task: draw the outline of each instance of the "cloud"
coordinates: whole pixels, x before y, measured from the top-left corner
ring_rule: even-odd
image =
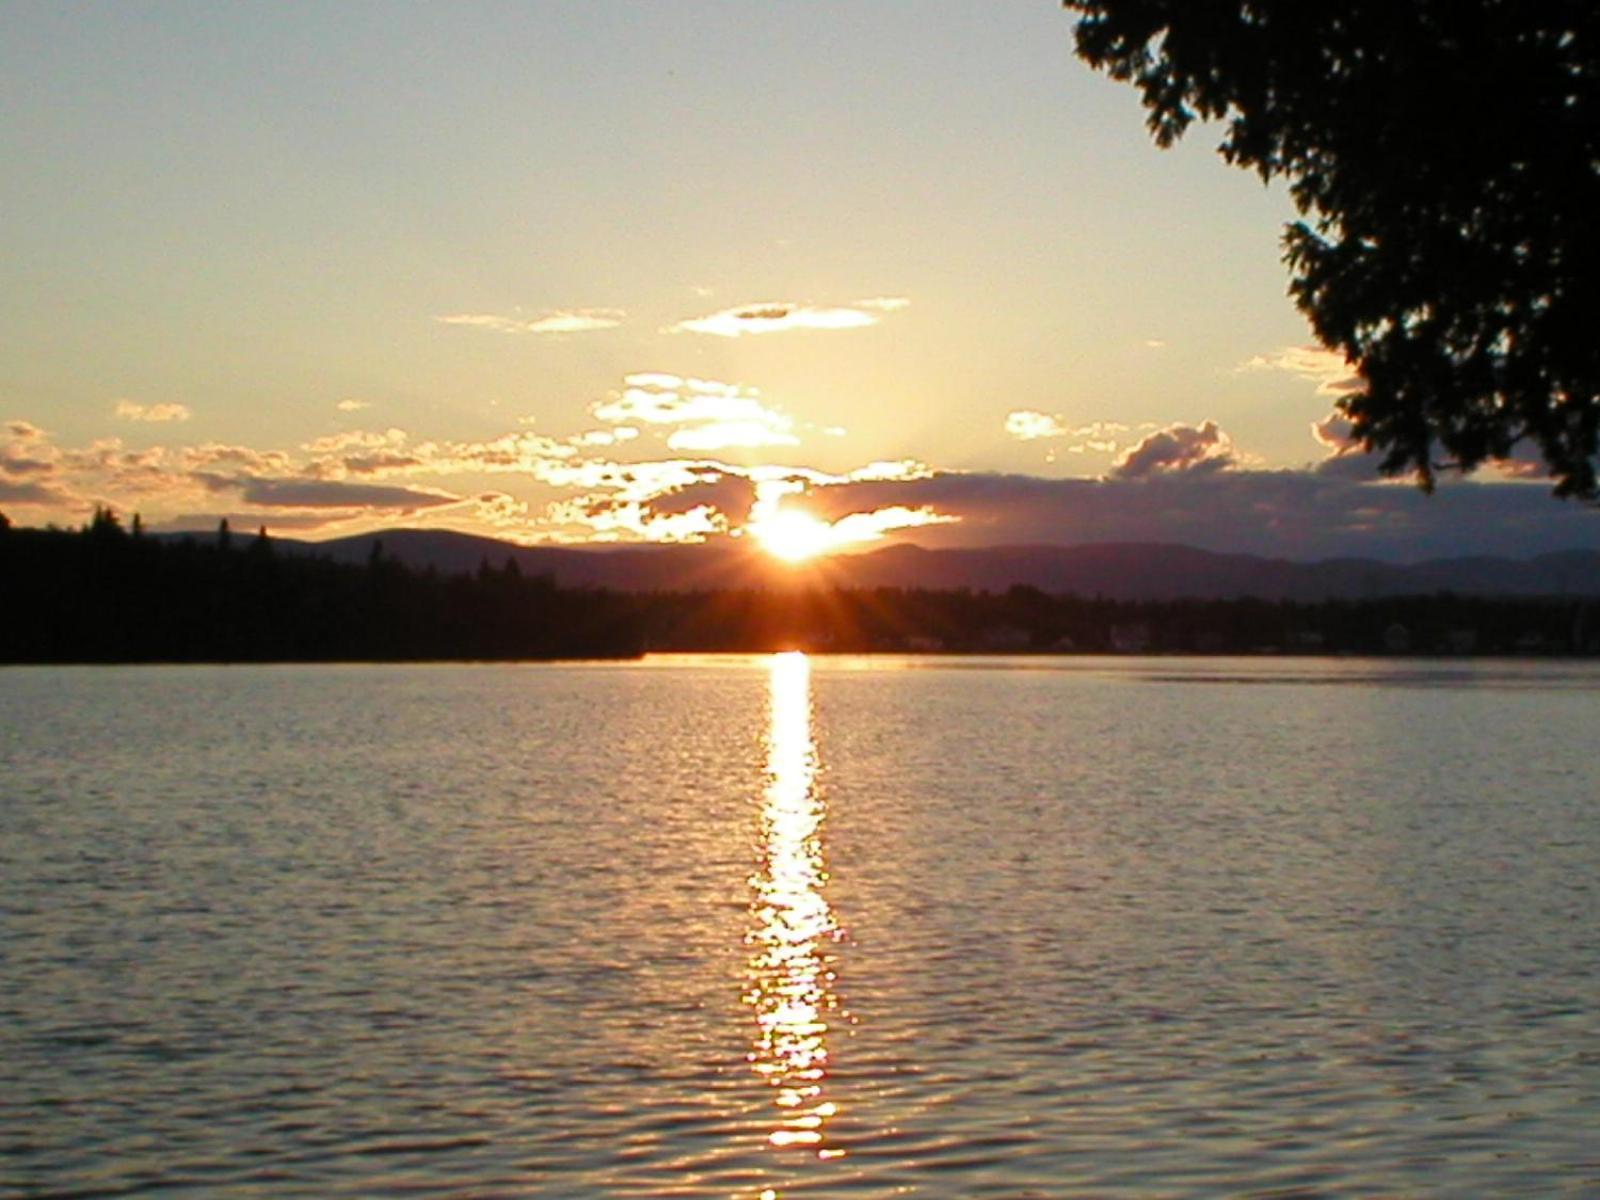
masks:
[[[930,477],[937,473],[925,463],[914,459],[877,460],[854,469],[837,481],[844,482],[920,479]]]
[[[1513,482],[1443,481],[1431,497],[1413,486],[1304,470],[1231,470],[1154,475],[1145,479],[1049,479],[1028,475],[941,472],[918,479],[847,482],[811,488],[804,499],[806,508],[824,518],[900,505],[956,516],[961,521],[918,530],[914,541],[935,546],[1128,543],[1179,543],[1227,553],[1250,553],[1301,560],[1356,556],[1402,561],[1470,554],[1500,554],[1517,557],[1580,547],[1600,549],[1600,523],[1590,507],[1555,501],[1546,489]]]
[[[621,324],[626,315],[624,311],[610,308],[545,311],[535,316],[470,313],[437,316],[435,320],[443,324],[479,328],[510,334],[572,334],[613,328]]]
[[[685,514],[701,508],[713,510],[721,514],[732,524],[741,524],[748,518],[756,497],[756,485],[750,478],[730,473],[714,473],[687,485],[671,489],[645,503],[645,509],[651,514],[670,515]]]
[[[625,390],[591,406],[594,418],[627,428],[638,424],[679,426],[666,438],[670,448],[681,451],[710,452],[731,447],[763,447],[798,444],[791,418],[762,403],[756,390],[717,381],[659,373],[637,373],[625,377]]]
[[[235,534],[266,528],[272,534],[278,534],[286,530],[318,532],[328,524],[329,518],[325,513],[299,513],[276,511],[264,512],[256,511],[231,510],[227,511],[187,512],[146,523],[147,528],[158,532],[211,534],[216,531],[219,521],[226,518]]]
[[[566,439],[568,445],[578,448],[607,447],[637,438],[639,430],[631,426],[618,426],[608,430],[590,430],[573,435]]]
[[[224,486],[237,486],[244,502],[270,507],[311,508],[351,508],[416,510],[458,502],[462,497],[448,493],[410,488],[326,481],[290,479],[248,479],[222,482]]]
[[[1364,384],[1350,364],[1342,355],[1318,346],[1302,345],[1281,348],[1266,354],[1254,356],[1235,368],[1240,372],[1273,371],[1285,372],[1317,383],[1316,394],[1338,396],[1359,390]]]
[[[7,424],[8,439],[0,445],[0,477],[39,476],[54,473],[58,468],[60,451],[48,442],[43,430],[27,421],[12,421]]]
[[[547,437],[523,427],[479,441],[431,441],[397,428],[345,430],[286,449],[217,443],[130,448],[114,437],[63,448],[32,422],[11,419],[0,431],[0,506],[22,508],[30,521],[75,521],[95,502],[142,514],[150,528],[190,517],[213,529],[218,515],[237,514],[239,528],[264,523],[323,535],[400,524],[487,530],[518,540],[696,540],[733,534],[765,514],[795,506],[831,523],[833,544],[899,537],[934,545],[1163,541],[1296,558],[1366,555],[1401,559],[1460,553],[1527,553],[1600,544],[1600,526],[1589,508],[1551,501],[1545,488],[1514,482],[1445,482],[1431,500],[1405,484],[1374,482],[1374,455],[1336,453],[1311,470],[1252,470],[1214,421],[1146,431],[1103,480],[941,471],[917,460],[882,461],[834,472],[787,464],[723,462],[694,442],[731,444],[726,427],[748,419],[751,439],[792,434],[791,420],[750,387],[660,372],[636,374],[603,402],[610,427]],[[1114,444],[1122,425],[1071,426],[1052,414],[1017,409],[1052,446],[1098,434]],[[660,433],[679,453],[655,459],[623,430]],[[1333,421],[1318,422],[1323,444],[1337,450],[1347,430]],[[1519,460],[1504,472],[1533,472]]]
[[[1150,434],[1117,458],[1110,473],[1115,477],[1123,480],[1147,478],[1155,474],[1221,470],[1237,462],[1231,441],[1214,421],[1206,421],[1199,426],[1176,424]]]
[[[24,480],[13,480],[0,475],[0,502],[18,505],[43,506],[72,505],[73,498],[50,484]]]
[[[526,531],[530,507],[528,503],[503,492],[484,492],[472,498],[474,514],[477,520],[500,530],[510,530],[520,533]]]
[[[796,330],[840,330],[862,328],[877,324],[884,315],[905,308],[910,302],[903,297],[879,297],[839,306],[824,307],[789,301],[760,302],[726,309],[700,317],[685,320],[667,328],[666,332],[690,332],[731,338],[746,335],[786,332]]]
[[[337,403],[335,407],[338,411],[351,413],[368,409],[372,407],[370,402],[357,399],[346,399]]]
[[[710,536],[729,533],[729,518],[708,504],[695,504],[681,510],[669,508],[659,510],[649,503],[614,495],[586,495],[550,503],[544,517],[559,528],[558,540],[583,541],[640,540],[658,542],[700,541]]]
[[[771,514],[786,497],[797,496],[812,488],[845,483],[855,479],[911,479],[926,473],[929,468],[913,461],[873,463],[843,476],[809,468],[772,465],[731,465],[714,460],[687,458],[636,462],[577,461],[551,465],[543,479],[563,489],[581,489],[582,494],[555,501],[546,508],[545,520],[559,538],[640,539],[655,541],[698,540],[731,532]],[[928,518],[919,514],[899,520],[902,527]],[[860,522],[849,528],[860,533]]]
[[[375,450],[402,446],[406,441],[409,434],[398,428],[392,427],[384,431],[356,430],[341,432],[318,438],[304,444],[304,449],[316,455],[334,454],[351,449]]]
[[[193,414],[187,406],[176,403],[162,403],[148,406],[124,400],[116,404],[114,412],[118,418],[131,421],[153,423],[181,422],[189,420]]]
[[[383,450],[370,453],[346,456],[342,461],[343,469],[352,475],[391,475],[426,466],[426,461],[413,454]]]
[[[1352,435],[1352,424],[1346,416],[1336,410],[1310,425],[1313,438],[1328,450],[1331,455],[1337,457],[1362,451],[1362,443]]]
[[[405,430],[391,428],[382,431],[354,430],[329,435],[303,444],[312,457],[298,468],[302,474],[319,479],[338,480],[348,476],[443,475],[524,473],[536,476],[547,463],[573,457],[580,452],[573,439],[562,440],[523,430],[478,442],[412,442]]]
[[[1006,415],[1005,429],[1007,433],[1020,440],[1052,439],[1066,436],[1070,431],[1058,418],[1036,410],[1014,410]]]
[[[8,447],[0,450],[0,476],[20,476],[53,473],[57,468],[56,463],[52,461],[29,458],[19,454],[13,455]]]
[[[754,448],[798,444],[798,438],[759,421],[727,421],[678,429],[667,437],[668,448],[682,452],[692,451],[711,452],[735,447]]]
[[[246,446],[216,443],[205,443],[195,446],[181,448],[174,453],[179,468],[186,471],[203,471],[221,468],[252,474],[281,474],[294,470],[294,460],[285,452],[272,450],[264,451]]]
[[[851,544],[880,540],[889,533],[935,525],[958,523],[962,519],[956,514],[938,512],[929,506],[907,507],[902,504],[882,508],[846,513],[831,523],[831,534],[836,543]]]
[[[1014,410],[1006,415],[1005,429],[1008,434],[1022,441],[1047,440],[1072,440],[1065,448],[1070,454],[1088,452],[1115,453],[1119,447],[1121,435],[1133,432],[1132,427],[1121,423],[1099,421],[1080,426],[1067,426],[1060,417],[1035,410]],[[1140,429],[1154,429],[1152,425],[1143,425]]]

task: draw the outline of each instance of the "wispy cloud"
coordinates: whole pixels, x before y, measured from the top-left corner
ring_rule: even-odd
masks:
[[[114,412],[118,418],[131,421],[153,423],[182,422],[190,419],[193,413],[187,406],[177,403],[160,403],[152,405],[145,405],[123,399],[116,404]]]
[[[790,417],[762,403],[757,390],[723,382],[650,371],[625,376],[625,390],[594,405],[591,410],[596,419],[626,428],[641,424],[678,426],[666,439],[673,450],[707,452],[733,447],[748,448],[798,444]]]
[[[240,496],[245,502],[268,507],[362,509],[383,509],[413,511],[457,502],[462,497],[440,491],[378,485],[295,479],[249,479],[237,484]]]
[[[836,473],[797,465],[719,461],[713,449],[792,433],[789,417],[741,385],[659,372],[628,376],[621,391],[605,399],[607,426],[547,436],[522,427],[477,441],[426,440],[398,427],[343,431],[283,449],[219,443],[128,446],[115,436],[61,447],[40,426],[20,418],[0,424],[0,508],[29,523],[81,521],[96,502],[140,512],[151,529],[234,513],[241,528],[261,523],[323,535],[404,524],[487,530],[518,540],[599,541],[690,541],[734,535],[766,515],[793,507],[829,524],[829,546],[906,536],[929,545],[1053,542],[1164,541],[1303,558],[1366,553],[1396,558],[1442,553],[1527,553],[1600,543],[1600,528],[1585,508],[1551,502],[1545,486],[1512,482],[1446,483],[1431,500],[1410,487],[1375,483],[1372,456],[1346,451],[1304,470],[1257,470],[1214,421],[1140,431],[1109,424],[1072,426],[1058,415],[1023,409],[1012,435],[1034,434],[1053,446],[1098,434],[1133,442],[1099,480],[941,471],[915,460],[873,462]],[[1349,427],[1330,417],[1316,431],[1330,451],[1347,443]],[[1498,468],[1502,476],[1538,473],[1520,460]],[[628,439],[639,428],[659,436]]]
[[[1069,453],[1099,452],[1116,453],[1123,435],[1134,432],[1133,427],[1121,423],[1099,421],[1077,426],[1066,424],[1061,417],[1036,410],[1014,410],[1006,416],[1005,431],[1021,441],[1060,440],[1070,442],[1065,448]],[[1154,427],[1146,425],[1139,428],[1149,429]]]
[[[676,451],[709,452],[733,448],[755,448],[797,444],[799,440],[787,432],[760,421],[719,421],[702,425],[685,427],[676,430],[667,437],[667,446]]]
[[[1272,371],[1284,372],[1317,383],[1317,394],[1337,396],[1358,390],[1362,387],[1362,381],[1342,355],[1318,346],[1303,345],[1286,347],[1248,359],[1235,369],[1241,372]]]
[[[49,442],[48,436],[42,428],[25,420],[11,420],[6,425],[7,438],[0,446],[0,481],[19,487],[24,478],[34,483],[59,471],[60,450]],[[44,493],[29,490],[28,497],[38,497]],[[43,499],[29,498],[28,503],[46,503]]]
[[[956,514],[937,511],[928,505],[916,506],[895,505],[881,508],[847,513],[830,523],[830,532],[834,541],[842,545],[862,544],[880,540],[889,533],[934,525],[954,524],[962,519]]]
[[[688,332],[727,337],[785,332],[798,330],[827,331],[863,328],[877,324],[885,315],[909,306],[909,300],[902,297],[877,297],[836,306],[820,306],[791,301],[771,301],[744,305],[685,320],[668,327],[667,332]]]
[[[368,409],[372,407],[370,402],[352,398],[340,401],[335,406],[338,411],[351,413]]]
[[[485,329],[508,334],[573,334],[614,328],[622,323],[626,314],[621,310],[605,308],[545,311],[532,317],[520,314],[464,313],[437,316],[435,320],[443,324]]]

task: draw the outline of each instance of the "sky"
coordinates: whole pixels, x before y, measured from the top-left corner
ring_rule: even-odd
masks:
[[[1072,17],[1050,0],[819,3],[130,3],[8,4],[0,77],[0,507],[17,525],[78,524],[100,503],[163,530],[231,525],[315,540],[390,526],[451,528],[525,542],[599,543],[753,537],[823,548],[1140,540],[1312,558],[1358,553],[1394,559],[1600,546],[1600,521],[1515,463],[1423,498],[1410,485],[1380,482],[1330,410],[1351,372],[1320,349],[1287,296],[1279,239],[1293,212],[1284,191],[1223,163],[1204,127],[1167,152],[1152,146],[1135,90],[1094,74],[1072,54]]]

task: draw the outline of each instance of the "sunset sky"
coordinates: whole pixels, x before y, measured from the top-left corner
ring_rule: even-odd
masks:
[[[1386,557],[1600,545],[1600,514],[1549,499],[1547,484],[1491,472],[1430,499],[1374,475],[1325,419],[1348,371],[1318,350],[1287,296],[1277,240],[1291,209],[1282,191],[1221,163],[1204,128],[1168,153],[1152,148],[1135,91],[1095,75],[1072,55],[1072,19],[1051,1],[766,4],[11,4],[0,53],[0,506],[17,524],[78,523],[98,501],[164,529],[233,525],[316,539],[383,526],[449,527],[533,543],[714,538],[800,510],[836,523],[831,544],[1165,541],[1308,558],[1359,552]]]

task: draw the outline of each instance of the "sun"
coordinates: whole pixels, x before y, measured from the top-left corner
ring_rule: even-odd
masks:
[[[782,509],[748,527],[749,531],[768,553],[787,562],[798,563],[834,549],[842,542],[832,525],[800,510]]]

